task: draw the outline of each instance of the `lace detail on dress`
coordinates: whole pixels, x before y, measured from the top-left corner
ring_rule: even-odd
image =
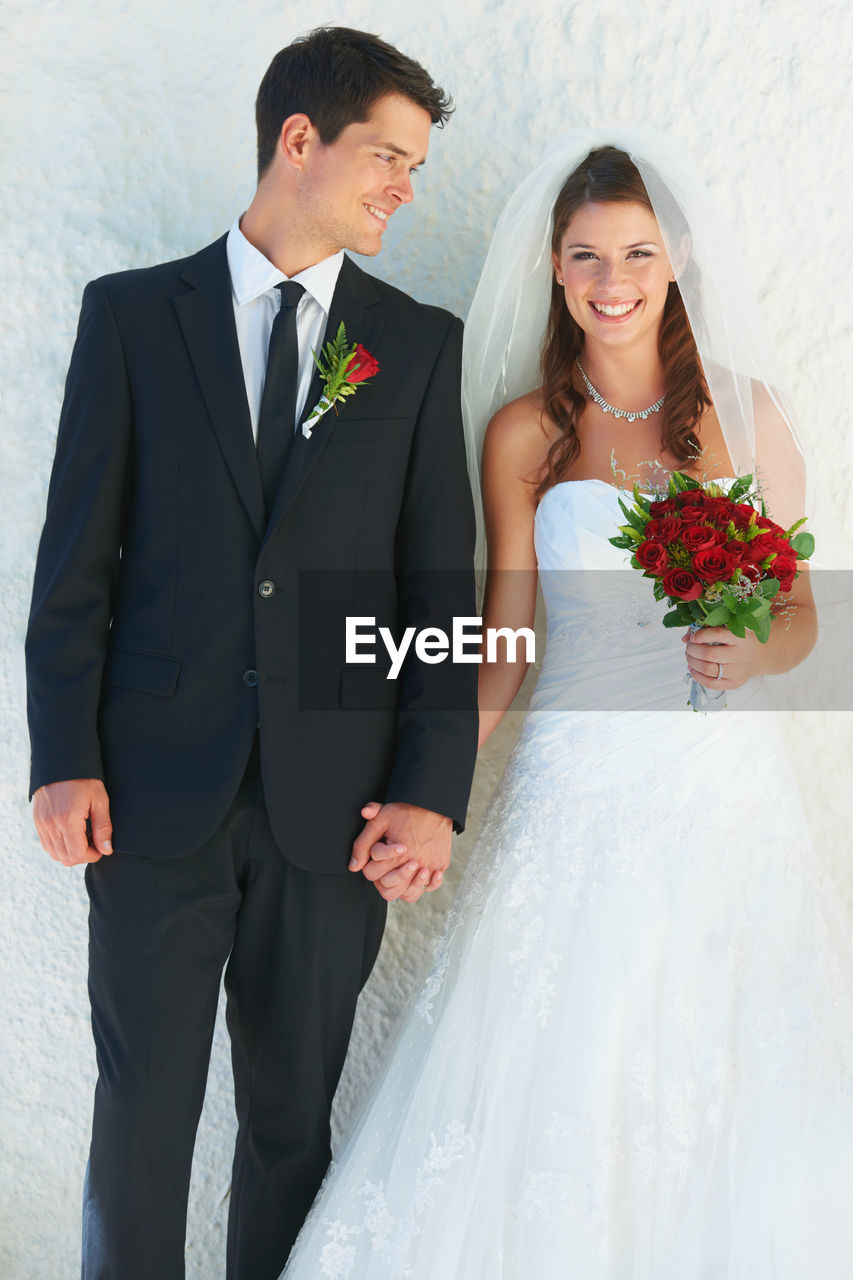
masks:
[[[348,1225],[339,1220],[323,1219],[328,1240],[321,1250],[319,1262],[321,1275],[332,1280],[349,1280],[356,1260],[355,1240],[363,1234],[370,1237],[373,1254],[388,1265],[387,1276],[407,1280],[415,1275],[407,1264],[412,1239],[419,1229],[415,1220],[432,1202],[432,1193],[442,1182],[444,1173],[474,1147],[472,1140],[461,1123],[450,1124],[441,1143],[430,1134],[430,1150],[418,1168],[409,1212],[403,1216],[395,1216],[389,1207],[383,1184],[365,1181],[359,1193],[364,1203],[364,1217],[355,1225]]]

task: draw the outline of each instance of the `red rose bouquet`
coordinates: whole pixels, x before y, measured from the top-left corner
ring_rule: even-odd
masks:
[[[655,598],[673,606],[663,617],[664,627],[725,627],[741,639],[749,627],[763,644],[768,640],[774,615],[770,606],[777,594],[789,592],[797,573],[797,561],[808,559],[814,551],[814,537],[806,531],[798,532],[806,516],[786,530],[771,520],[750,475],[736,480],[726,492],[717,482],[703,484],[680,471],[670,476],[666,496],[646,496],[634,485],[632,506],[618,499],[627,522],[609,542],[632,553],[630,564],[652,580]]]

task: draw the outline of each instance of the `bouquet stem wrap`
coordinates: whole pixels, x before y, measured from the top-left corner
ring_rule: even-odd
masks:
[[[727,705],[727,695],[726,690],[711,690],[698,683],[688,672],[684,678],[689,684],[688,704],[694,711],[703,712],[713,712],[725,710]],[[702,628],[699,624],[694,624],[689,629],[694,634]]]

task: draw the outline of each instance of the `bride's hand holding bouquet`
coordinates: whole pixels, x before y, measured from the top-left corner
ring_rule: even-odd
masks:
[[[653,581],[654,597],[673,606],[663,619],[665,627],[689,626],[684,638],[689,674],[697,684],[717,692],[738,688],[751,678],[787,669],[785,629],[771,624],[784,615],[791,621],[797,604],[793,586],[799,575],[798,562],[807,560],[814,551],[814,537],[801,529],[805,515],[786,530],[771,520],[750,475],[737,479],[726,491],[718,482],[703,483],[678,470],[670,476],[665,497],[649,498],[635,486],[633,506],[619,502],[627,522],[610,542],[632,552],[631,565]]]

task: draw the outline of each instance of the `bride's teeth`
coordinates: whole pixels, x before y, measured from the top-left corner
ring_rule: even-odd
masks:
[[[595,310],[601,314],[612,317],[626,315],[635,308],[637,302],[633,302],[622,304],[604,304],[593,302],[592,304]]]

